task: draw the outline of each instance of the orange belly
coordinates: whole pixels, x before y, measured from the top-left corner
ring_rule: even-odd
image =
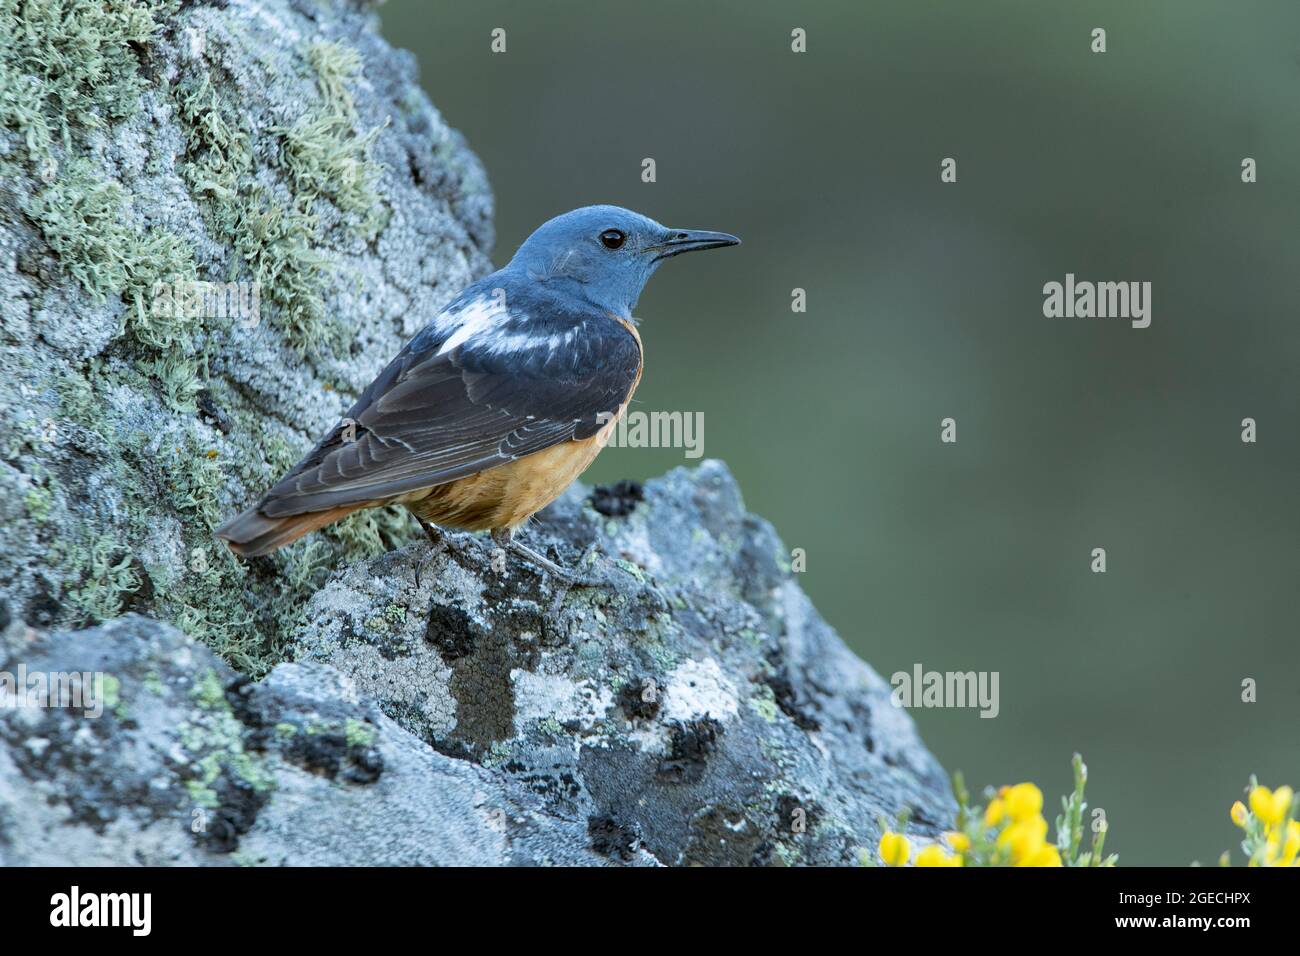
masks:
[[[475,531],[516,527],[557,498],[591,463],[604,445],[622,413],[618,414],[595,435],[586,439],[566,442],[503,465],[419,493],[405,497],[402,503],[421,519],[439,526]]]
[[[404,496],[398,500],[422,520],[439,526],[475,531],[515,528],[557,498],[591,463],[607,442],[638,386],[643,369],[640,365],[628,394],[614,416],[593,437],[563,443],[525,457],[446,484]],[[620,316],[610,313],[634,338],[640,351],[642,344],[640,336],[633,324]]]

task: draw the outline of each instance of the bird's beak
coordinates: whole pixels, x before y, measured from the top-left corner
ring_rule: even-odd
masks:
[[[711,249],[737,245],[742,242],[738,237],[726,233],[701,230],[673,230],[664,241],[648,250],[656,253],[654,262],[687,252]]]

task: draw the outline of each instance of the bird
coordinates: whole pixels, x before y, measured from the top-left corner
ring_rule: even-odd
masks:
[[[242,558],[266,555],[359,510],[398,504],[410,511],[436,546],[442,529],[489,532],[497,545],[568,581],[575,575],[516,539],[520,527],[563,492],[595,459],[630,402],[644,370],[642,341],[632,312],[648,280],[663,262],[684,253],[739,245],[740,239],[729,233],[666,227],[644,215],[613,205],[592,205],[558,215],[534,230],[504,267],[468,285],[414,335],[317,444],[249,508],[226,522],[214,533]]]

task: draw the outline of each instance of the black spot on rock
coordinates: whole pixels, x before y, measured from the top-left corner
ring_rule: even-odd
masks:
[[[348,746],[345,735],[337,733],[321,733],[299,732],[289,739],[284,749],[285,756],[292,761],[310,771],[334,779],[342,766],[347,754]]]
[[[233,423],[217,403],[211,392],[207,388],[198,392],[196,400],[197,409],[201,419],[214,427],[223,434],[230,434],[233,428]]]
[[[23,616],[26,623],[33,627],[45,629],[52,627],[59,617],[61,608],[57,600],[47,592],[41,592],[33,597],[28,603]]]
[[[285,758],[312,772],[334,780],[340,776],[344,781],[363,785],[374,783],[383,773],[385,766],[381,751],[371,744],[349,743],[344,734],[298,732],[284,745]]]
[[[259,727],[265,724],[260,712],[253,706],[252,697],[257,687],[248,675],[239,674],[223,688],[223,694],[235,717],[247,727]]]
[[[131,567],[134,572],[139,585],[134,591],[122,594],[122,613],[132,612],[147,613],[152,610],[156,593],[154,583],[143,562],[138,556],[132,555],[130,562]]]
[[[635,684],[631,683],[621,686],[618,695],[618,704],[628,717],[634,719],[653,719],[659,712],[661,704],[659,699],[660,693],[652,682],[643,681]],[[648,689],[651,693],[647,694]]]
[[[589,816],[588,823],[588,833],[592,842],[592,847],[596,852],[608,857],[628,861],[634,856],[640,839],[634,827],[626,827],[618,823],[612,816]]]
[[[373,783],[379,779],[383,772],[385,767],[382,755],[377,747],[353,747],[349,753],[350,762],[344,773],[344,779],[349,782],[364,785]]]
[[[494,631],[482,636],[473,653],[453,662],[449,689],[457,704],[454,737],[485,753],[497,741],[508,739],[514,734],[515,700],[511,671],[522,664],[506,634]]]
[[[801,729],[807,731],[815,731],[820,729],[820,722],[799,704],[797,693],[789,677],[788,671],[778,653],[768,654],[768,660],[778,669],[772,674],[763,678],[772,691],[778,708]]]
[[[562,767],[538,768],[513,759],[505,765],[504,769],[511,774],[516,776],[528,789],[544,797],[551,807],[571,807],[582,795],[583,787],[573,773]]]
[[[688,842],[682,854],[681,864],[688,866],[749,866],[759,856],[764,843],[763,834],[741,807],[722,804],[706,806],[694,815],[690,821]]]
[[[657,775],[667,782],[680,783],[696,783],[703,777],[708,758],[714,750],[716,742],[722,731],[722,725],[711,717],[683,723],[675,723],[670,726],[670,754],[658,762]]]
[[[607,517],[625,517],[634,511],[638,503],[644,500],[644,491],[641,483],[631,480],[622,480],[611,486],[600,485],[594,488],[589,499],[594,509]]]
[[[258,814],[269,798],[269,793],[260,792],[245,781],[223,773],[216,789],[219,806],[207,812],[205,826],[195,837],[211,852],[226,854],[238,849],[240,837],[248,832],[254,824]]]
[[[261,712],[254,706],[253,697],[256,691],[256,684],[246,675],[241,674],[235,677],[223,690],[223,695],[235,718],[249,730],[242,739],[245,749],[258,752],[264,752],[269,744],[272,733]]]
[[[0,633],[6,630],[11,622],[12,618],[7,600],[0,599]]]
[[[445,661],[449,662],[457,660],[471,654],[475,649],[476,634],[472,620],[464,610],[458,607],[434,604],[429,607],[425,636],[425,640],[439,651]]]

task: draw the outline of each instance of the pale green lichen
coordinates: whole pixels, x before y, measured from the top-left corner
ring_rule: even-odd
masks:
[[[189,691],[199,708],[192,719],[181,724],[178,729],[181,744],[194,760],[200,771],[199,777],[185,782],[192,800],[205,807],[208,794],[223,772],[262,793],[275,787],[275,777],[262,758],[245,751],[242,736],[243,726],[234,715],[224,695],[224,690],[215,672],[209,667]]]
[[[139,589],[142,583],[129,551],[107,534],[96,539],[88,549],[64,543],[64,547],[69,552],[73,575],[82,577],[80,585],[69,592],[68,599],[72,606],[78,609],[86,622],[97,623],[118,616],[121,612],[125,598]]]
[[[237,259],[244,263],[272,306],[271,313],[291,344],[302,352],[341,344],[343,336],[336,325],[326,321],[323,293],[329,262],[317,249],[317,221],[309,212],[279,202],[270,188],[255,178],[256,167],[251,135],[236,105],[223,100],[206,72],[178,86],[174,98],[186,134],[186,161],[181,168],[214,235],[232,236]]]
[[[66,275],[99,301],[122,298],[121,347],[54,382],[62,416],[58,434],[90,452],[123,497],[118,528],[93,542],[66,540],[52,544],[65,604],[90,621],[115,616],[150,581],[149,612],[175,623],[241,670],[260,676],[281,659],[286,636],[301,622],[304,603],[341,556],[365,557],[380,553],[412,534],[408,516],[394,508],[361,513],[272,557],[270,565],[249,566],[212,539],[233,478],[252,488],[287,469],[303,450],[234,395],[219,397],[234,426],[226,440],[213,437],[193,416],[208,381],[210,332],[230,327],[206,310],[157,309],[159,284],[198,283],[192,246],[166,229],[148,225],[143,205],[87,148],[86,131],[108,128],[138,113],[143,96],[160,111],[173,107],[185,141],[178,165],[213,239],[230,244],[229,279],[260,282],[268,318],[300,354],[345,346],[351,332],[324,307],[333,268],[325,222],[368,240],[383,228],[386,213],[376,188],[383,169],[368,155],[383,126],[364,130],[350,89],[360,80],[358,54],[341,43],[313,43],[300,50],[300,68],[276,81],[311,79],[317,96],[288,128],[250,124],[230,77],[245,66],[272,76],[281,63],[250,41],[220,50],[223,36],[242,36],[239,18],[222,14],[225,30],[210,30],[206,57],[182,61],[181,80],[172,86],[149,61],[164,21],[178,12],[175,0],[0,0],[0,124],[19,133],[27,145],[26,167],[20,169],[21,149],[0,162],[0,175],[23,173],[34,185],[21,201]],[[162,434],[126,431],[114,411],[121,395],[153,392],[160,404],[186,417],[180,428]],[[158,534],[159,502],[180,534],[181,566],[137,545]],[[49,478],[24,492],[23,503],[32,522],[44,522],[56,500]]]
[[[182,315],[155,314],[151,299],[156,283],[193,280],[195,269],[190,244],[161,229],[138,230],[132,223],[120,184],[103,178],[94,162],[78,156],[65,164],[60,177],[33,196],[23,210],[39,225],[44,239],[58,257],[61,267],[96,299],[119,294],[128,304],[121,331],[129,331],[143,346],[162,351],[189,347],[198,321]]]
[[[53,500],[53,496],[47,488],[39,486],[31,486],[24,495],[24,503],[25,509],[30,517],[39,524],[44,524],[48,519]]]
[[[39,160],[45,159],[56,141],[69,146],[73,126],[101,127],[131,115],[147,82],[140,74],[139,51],[149,47],[157,37],[162,17],[175,9],[176,3],[145,0],[0,0],[0,122],[22,132],[28,151]]]
[[[344,726],[344,734],[346,742],[350,747],[370,747],[376,739],[375,729],[365,721],[354,718],[346,718]]]
[[[778,708],[773,691],[767,684],[758,684],[753,694],[749,699],[749,706],[761,719],[770,724],[775,723],[777,719]]]
[[[163,229],[137,227],[119,184],[107,177],[96,163],[82,155],[59,159],[74,148],[75,131],[105,127],[134,114],[149,83],[140,70],[141,54],[155,42],[162,18],[175,10],[175,3],[133,0],[0,0],[0,125],[17,130],[23,137],[30,161],[44,185],[25,203],[24,212],[36,222],[63,269],[96,299],[119,294],[128,304],[121,332],[129,330],[142,345],[163,351],[187,344],[192,328],[182,319],[152,314],[150,296],[155,283],[192,278],[195,272],[190,244]]]
[[[120,680],[116,676],[105,674],[102,679],[102,685],[103,705],[110,710],[116,710],[122,705]]]
[[[141,364],[141,368],[157,383],[164,401],[172,410],[184,413],[195,412],[197,395],[205,388],[206,375],[200,373],[199,363],[188,357],[174,353],[160,356]]]
[[[615,560],[616,565],[631,574],[639,582],[644,584],[647,580],[643,571],[639,566],[632,562],[622,558]]]
[[[307,49],[307,60],[316,71],[320,99],[310,111],[285,132],[281,160],[291,179],[295,196],[302,207],[308,207],[318,197],[325,197],[354,220],[353,227],[361,236],[372,237],[383,227],[385,217],[375,187],[382,170],[368,156],[370,146],[387,125],[386,121],[363,135],[356,133],[358,117],[348,85],[354,82],[360,70],[360,57],[356,51],[340,43],[316,42]]]
[[[210,709],[218,708],[225,704],[224,690],[214,670],[208,668],[200,677],[191,689],[190,695],[200,706]]]
[[[278,162],[286,175],[293,202],[286,205],[256,177],[252,140],[236,104],[224,102],[206,73],[183,83],[176,91],[177,108],[186,130],[187,161],[183,170],[215,233],[235,237],[235,251],[261,285],[290,344],[304,354],[324,348],[337,349],[345,343],[348,331],[325,313],[324,290],[333,262],[317,250],[325,238],[313,206],[321,197],[333,203],[350,220],[353,231],[370,239],[382,229],[386,218],[375,187],[381,171],[367,153],[384,125],[358,136],[355,104],[346,86],[355,79],[360,65],[356,52],[340,44],[321,42],[310,45],[305,56],[317,76],[319,99],[292,127],[271,130],[279,139]]]
[[[195,806],[214,810],[220,808],[220,800],[216,792],[200,780],[186,780],[185,785],[191,801]]]
[[[409,539],[411,535],[411,520],[404,508],[390,505],[382,508],[368,509],[357,512],[325,529],[325,536],[337,544],[340,553],[354,560],[364,559],[382,554]]]
[[[406,608],[398,605],[389,605],[384,611],[368,619],[364,626],[368,629],[383,634],[389,634],[394,632],[405,622],[406,614]]]
[[[551,741],[559,740],[566,735],[563,727],[554,715],[549,715],[537,721],[533,726],[534,733],[544,740]]]
[[[121,694],[121,683],[118,678],[110,674],[105,674],[102,679],[103,707],[112,712],[118,720],[126,720],[129,716],[129,709]]]
[[[514,748],[510,741],[494,741],[481,763],[485,768],[492,769],[507,763],[514,757]]]

